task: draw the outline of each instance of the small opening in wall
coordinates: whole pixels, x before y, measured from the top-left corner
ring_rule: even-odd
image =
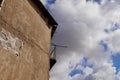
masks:
[[[14,54],[18,57],[20,55],[18,54]]]

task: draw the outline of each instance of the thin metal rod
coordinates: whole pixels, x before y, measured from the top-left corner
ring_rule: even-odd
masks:
[[[52,43],[51,47],[52,46],[61,47],[67,48],[67,46],[55,45],[57,44]]]

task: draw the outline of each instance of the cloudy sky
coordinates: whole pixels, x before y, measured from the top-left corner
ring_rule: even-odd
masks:
[[[50,72],[50,80],[120,80],[120,0],[42,0],[42,1],[49,10],[58,23],[59,25],[53,39],[53,43],[61,45],[68,46],[67,48],[57,48],[57,62]]]

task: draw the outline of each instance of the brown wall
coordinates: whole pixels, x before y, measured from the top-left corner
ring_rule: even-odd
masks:
[[[3,42],[1,38],[0,45],[0,80],[48,80],[49,78],[49,58],[50,40],[50,35],[51,31],[48,27],[44,21],[36,11],[34,8],[36,7],[34,6],[33,8],[32,6],[28,0],[5,0],[5,2],[0,12],[0,32],[5,31],[7,36],[5,36],[10,38],[7,40],[3,40]],[[23,45],[18,50],[14,44],[14,42],[17,38],[23,42]],[[7,43],[10,43],[12,46],[8,48],[5,47],[8,46]],[[14,55],[16,50],[19,54],[18,56]]]

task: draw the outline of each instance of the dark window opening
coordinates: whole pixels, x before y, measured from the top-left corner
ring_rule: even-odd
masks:
[[[50,71],[51,69],[55,64],[56,62],[56,45],[52,51],[51,50],[50,57]]]
[[[50,59],[50,69],[55,65],[56,61],[55,59]]]

